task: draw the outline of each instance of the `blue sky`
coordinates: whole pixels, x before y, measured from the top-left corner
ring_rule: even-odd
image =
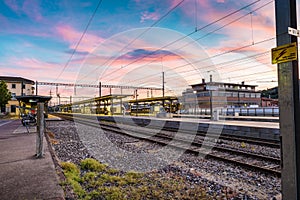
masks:
[[[197,60],[194,48],[186,49],[180,56],[173,56],[172,48],[161,49],[163,41],[173,37],[169,35],[143,36],[137,39],[131,30],[152,26],[167,29],[184,36],[190,33],[189,40],[195,40],[214,67],[198,63],[197,66],[201,72],[197,78],[194,71],[188,72],[179,71],[169,76],[176,80],[175,74],[183,73],[187,86],[208,77],[208,71],[217,73],[221,80],[235,83],[243,81],[249,84],[260,85],[261,88],[276,86],[275,82],[269,83],[263,81],[276,80],[276,65],[271,65],[270,53],[261,54],[275,47],[275,40],[270,40],[259,44],[255,44],[275,37],[274,2],[263,0],[259,1],[251,0],[187,0],[183,1],[177,0],[122,0],[116,1],[103,0],[77,48],[76,46],[99,2],[98,0],[83,1],[61,0],[2,0],[0,4],[0,21],[1,25],[0,36],[0,75],[19,76],[38,81],[72,83],[77,81],[83,70],[92,71],[93,66],[99,74],[92,74],[96,82],[97,77],[107,84],[118,83],[118,77],[122,76],[140,65],[146,65],[150,58],[145,57],[145,52],[162,51],[154,53],[151,57],[157,56],[157,65],[162,64],[169,68],[176,68],[176,63],[180,64],[183,58]],[[141,59],[132,66],[128,64],[129,60],[124,59],[125,55],[131,55]],[[109,67],[111,71],[115,71],[116,78],[103,76]],[[251,45],[233,53],[221,54],[246,45]],[[130,83],[147,85],[146,81],[142,83],[135,83],[133,74]],[[115,58],[113,63],[106,63],[108,58]],[[105,72],[97,70],[103,66],[107,67]],[[127,50],[125,46],[135,39],[136,39]],[[40,91],[46,95],[48,88],[44,88]],[[110,49],[104,45],[109,40]],[[127,70],[118,70],[126,66]],[[195,28],[201,29],[194,33]],[[203,29],[207,24],[212,24]],[[75,48],[75,54],[71,57]],[[127,30],[131,34],[126,34]],[[149,80],[153,84],[154,80]],[[179,6],[172,10],[177,5]]]

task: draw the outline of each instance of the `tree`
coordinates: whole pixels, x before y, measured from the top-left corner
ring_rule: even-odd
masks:
[[[10,93],[5,82],[4,81],[0,81],[0,108],[5,107],[5,106],[11,98],[11,91]]]

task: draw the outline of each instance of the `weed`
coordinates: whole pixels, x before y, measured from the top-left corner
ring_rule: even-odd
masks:
[[[201,199],[207,199],[206,192],[201,186],[195,185],[191,188],[186,182],[184,177],[169,173],[167,177],[156,173],[145,174],[132,171],[125,173],[123,173],[115,169],[109,168],[104,164],[102,164],[93,159],[89,158],[81,161],[80,168],[75,165],[76,164],[66,162],[61,164],[67,179],[68,180],[60,184],[65,187],[67,184],[71,185],[78,198],[87,200],[96,199],[120,200],[125,199]],[[80,174],[80,169],[82,170]]]
[[[81,182],[80,173],[80,171],[78,167],[74,164],[69,162],[62,162],[61,165],[62,168],[66,177],[67,181],[72,187],[74,191],[79,197],[83,197],[85,194],[85,190],[81,187],[82,186],[78,183]]]
[[[91,158],[88,158],[81,161],[81,169],[93,171],[99,172],[104,171],[107,167],[107,165],[106,164],[102,164],[100,163],[96,160]]]

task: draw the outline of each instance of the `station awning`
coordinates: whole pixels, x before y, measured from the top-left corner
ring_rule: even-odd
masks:
[[[49,96],[45,96],[33,95],[27,95],[25,96],[16,96],[16,99],[19,101],[26,103],[31,103],[46,102],[51,101],[49,100],[53,97]]]

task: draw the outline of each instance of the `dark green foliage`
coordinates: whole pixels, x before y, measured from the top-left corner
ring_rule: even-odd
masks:
[[[5,107],[5,106],[11,98],[11,94],[8,89],[6,83],[4,81],[0,81],[0,107]]]
[[[264,90],[262,90],[261,93],[261,97],[269,98],[274,99],[278,99],[278,87],[275,87],[270,89]]]

